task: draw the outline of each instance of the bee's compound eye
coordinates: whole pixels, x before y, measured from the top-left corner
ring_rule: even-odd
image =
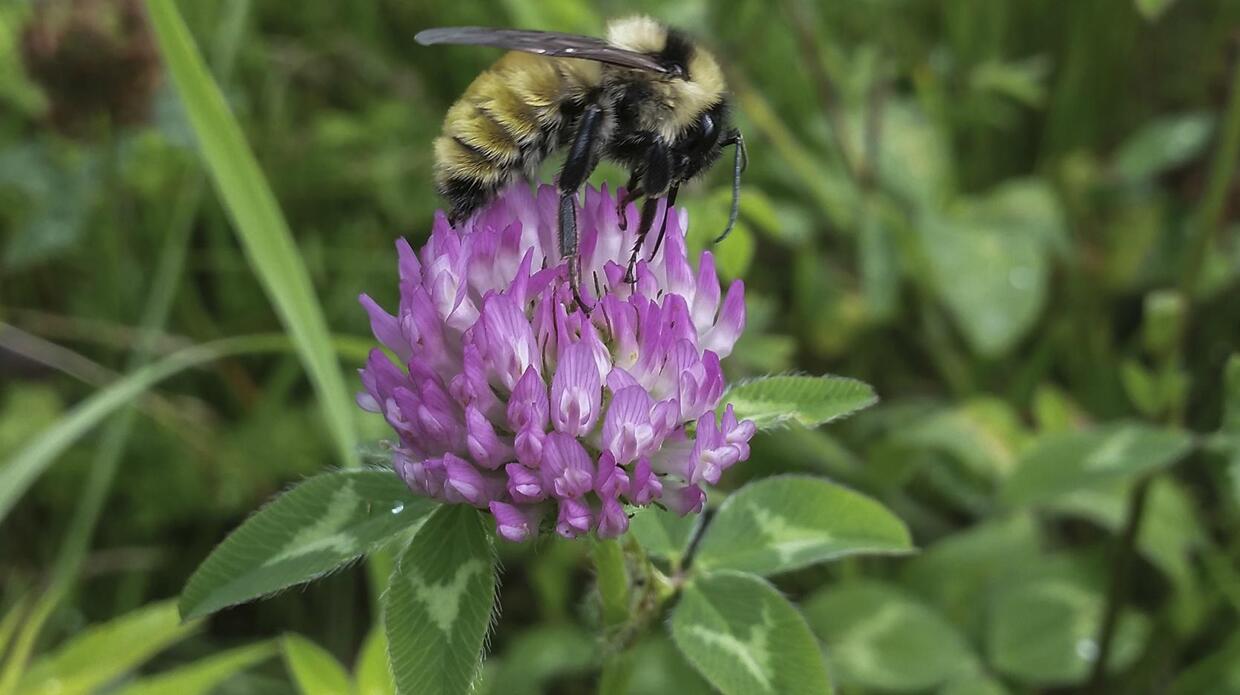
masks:
[[[697,144],[692,146],[696,149],[705,149],[714,144],[715,136],[714,118],[708,113],[703,113],[698,119],[698,125]]]
[[[703,113],[699,119],[700,139],[705,142],[709,142],[714,140],[716,125],[714,120],[709,113]]]

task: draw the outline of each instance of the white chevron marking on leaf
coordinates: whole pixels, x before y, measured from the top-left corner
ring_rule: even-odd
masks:
[[[351,551],[355,540],[348,535],[336,532],[349,522],[361,500],[356,492],[352,481],[347,481],[333,493],[325,511],[317,522],[300,530],[282,551],[265,562],[263,566],[268,566],[317,551],[325,549],[330,549],[337,552]]]
[[[771,691],[770,664],[770,658],[767,646],[767,635],[769,628],[768,616],[764,610],[764,624],[753,627],[748,640],[743,641],[731,634],[717,632],[701,625],[689,626],[688,632],[703,642],[734,656],[766,691]]]
[[[481,560],[473,559],[457,567],[455,574],[451,581],[433,584],[427,584],[420,575],[410,572],[409,581],[413,585],[415,595],[426,607],[427,612],[437,627],[447,635],[451,635],[451,629],[459,611],[460,602],[466,591],[466,585],[474,574],[485,572],[485,565]]]
[[[783,517],[765,508],[751,506],[750,511],[761,534],[770,541],[764,545],[778,552],[782,563],[788,563],[802,552],[833,540],[832,536],[824,530],[797,526],[790,523]]]

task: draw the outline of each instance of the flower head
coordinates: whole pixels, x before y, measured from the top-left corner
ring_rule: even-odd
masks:
[[[148,119],[160,75],[160,57],[140,0],[47,0],[32,4],[31,18],[21,35],[21,57],[31,78],[41,86],[48,97],[50,124],[64,135],[89,136],[102,116],[113,125],[125,126],[138,125]]]
[[[706,498],[701,484],[716,484],[724,470],[748,457],[754,423],[737,420],[730,406],[715,416],[725,386],[719,360],[729,354],[744,325],[743,283],[736,281],[722,294],[710,252],[703,252],[696,273],[689,263],[684,240],[685,213],[672,209],[664,243],[653,258],[640,260],[632,283],[624,279],[637,225],[621,231],[615,198],[606,190],[587,189],[579,217],[583,308],[574,296],[556,246],[558,193],[548,185],[533,193],[516,185],[468,222],[454,229],[440,213],[428,242],[418,254],[403,240],[397,242],[401,302],[394,316],[365,295],[361,297],[375,336],[398,360],[375,348],[361,374],[360,406],[383,415],[399,437],[393,452],[394,468],[415,493],[491,511],[501,536],[514,542],[532,538],[544,525],[569,538],[589,533],[612,538],[628,530],[626,507],[660,504],[682,514],[700,510]]]

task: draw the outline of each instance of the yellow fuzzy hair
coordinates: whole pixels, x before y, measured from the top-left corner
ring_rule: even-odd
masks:
[[[663,50],[666,44],[667,32],[666,28],[655,20],[647,16],[635,16],[611,21],[607,27],[607,41],[615,46],[642,53],[657,53]]]

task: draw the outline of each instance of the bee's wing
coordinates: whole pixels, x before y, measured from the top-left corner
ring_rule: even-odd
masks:
[[[532,53],[552,57],[583,59],[612,64],[624,67],[666,74],[670,70],[649,55],[617,47],[600,38],[555,32],[479,27],[447,27],[420,31],[414,40],[423,45],[446,44],[464,44],[489,46]]]

